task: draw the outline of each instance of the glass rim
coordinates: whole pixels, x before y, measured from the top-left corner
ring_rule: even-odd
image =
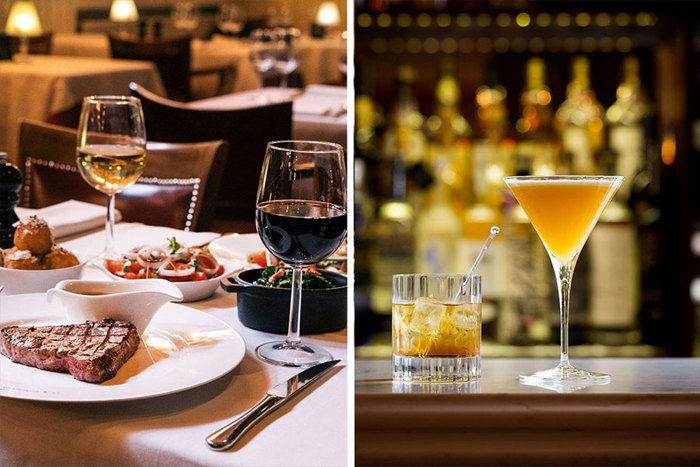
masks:
[[[140,104],[140,99],[134,96],[118,95],[91,95],[83,98],[83,103],[102,103],[125,104]]]
[[[302,140],[277,140],[275,141],[268,142],[267,147],[269,149],[274,149],[282,151],[286,151],[295,153],[316,154],[326,154],[334,151],[335,150],[342,154],[343,154],[343,149],[341,145],[336,143],[324,141]],[[327,145],[330,149],[326,150],[318,150],[296,149],[277,146],[286,143],[300,143],[322,145]]]
[[[503,181],[510,180],[605,180],[624,179],[624,176],[618,175],[528,175],[526,176],[509,176],[503,177]]]
[[[469,273],[404,273],[400,274],[396,274],[392,275],[392,278],[401,278],[420,277],[443,278],[462,278],[477,277],[481,277],[481,275],[477,273],[467,274]]]

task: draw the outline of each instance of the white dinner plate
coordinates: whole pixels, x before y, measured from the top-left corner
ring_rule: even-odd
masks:
[[[245,354],[245,344],[241,336],[226,323],[204,312],[180,305],[168,303],[156,314],[142,339],[137,351],[119,370],[115,378],[99,384],[78,381],[69,374],[46,371],[12,362],[0,354],[0,396],[22,399],[63,402],[98,402],[143,399],[182,391],[202,385],[228,373],[240,363]],[[0,297],[0,328],[10,325],[36,325],[67,324],[59,304],[48,304],[44,294],[27,294]]]
[[[247,260],[248,256],[261,251],[265,251],[265,247],[257,234],[234,234],[220,237],[209,244],[209,251],[216,256],[239,263],[243,263],[244,266],[249,264]],[[250,267],[259,267],[250,263]]]

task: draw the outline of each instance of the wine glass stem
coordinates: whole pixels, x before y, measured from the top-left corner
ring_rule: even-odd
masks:
[[[113,250],[114,228],[115,208],[115,194],[108,194],[107,211],[105,226],[106,243],[105,244],[105,253],[111,253]]]
[[[563,263],[552,257],[552,262],[559,287],[560,323],[560,340],[561,344],[560,367],[571,367],[568,356],[569,338],[568,330],[569,318],[570,291],[573,273],[576,262],[576,258],[568,262]]]
[[[301,265],[294,265],[293,268],[290,307],[290,317],[289,321],[288,334],[286,339],[286,343],[293,346],[301,344],[300,333],[301,299],[302,291],[302,278],[303,270]]]
[[[282,88],[287,88],[288,86],[288,74],[286,73],[282,73],[281,81],[280,86]]]

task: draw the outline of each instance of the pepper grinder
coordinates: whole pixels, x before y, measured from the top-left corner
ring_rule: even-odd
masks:
[[[0,152],[0,247],[5,249],[13,247],[14,243],[15,224],[19,219],[15,212],[15,207],[18,203],[19,199],[18,193],[23,183],[23,177],[18,168],[7,160],[7,153]]]

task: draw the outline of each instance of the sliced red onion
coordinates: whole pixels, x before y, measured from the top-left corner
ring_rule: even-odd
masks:
[[[136,259],[141,266],[145,268],[157,269],[158,268],[167,261],[168,256],[167,252],[164,248],[155,246],[144,246],[138,251]]]
[[[205,274],[209,278],[216,274],[219,267],[219,264],[215,257],[210,253],[206,252],[202,250],[196,250],[193,255],[193,259],[199,261],[199,270]],[[211,267],[207,267],[200,259],[204,259],[205,263],[213,265]]]
[[[191,275],[195,272],[195,268],[189,265],[180,269],[176,269],[172,263],[168,261],[164,265],[160,266],[157,272],[159,276],[170,277],[183,277]],[[173,269],[168,269],[169,265]]]

